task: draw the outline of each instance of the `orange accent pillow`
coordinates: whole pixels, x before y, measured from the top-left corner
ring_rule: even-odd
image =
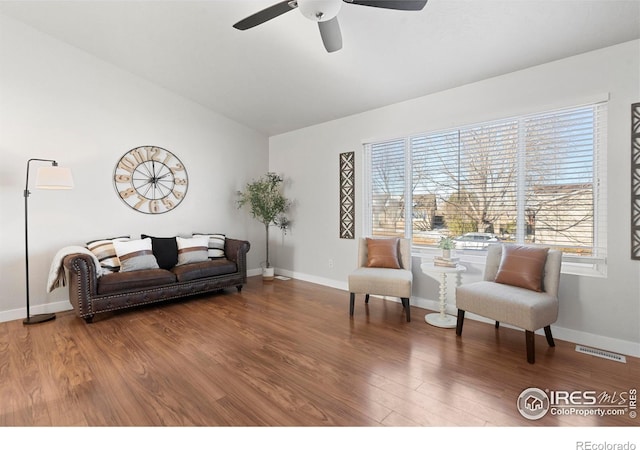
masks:
[[[367,267],[401,269],[398,257],[399,238],[375,239],[367,238],[368,256]]]
[[[549,248],[542,248],[538,247],[504,244],[500,265],[495,280],[498,283],[511,285],[539,292],[542,292],[542,285],[543,273]]]

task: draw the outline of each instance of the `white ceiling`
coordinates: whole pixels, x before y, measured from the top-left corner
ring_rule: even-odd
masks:
[[[325,51],[316,25],[294,10],[250,30],[237,31],[232,24],[280,0],[128,1],[2,1],[0,11],[50,35],[268,135],[274,135],[469,83],[577,54],[640,38],[640,1],[488,0],[430,0],[421,12],[405,12],[344,4],[338,16],[343,36],[343,50],[330,54]]]

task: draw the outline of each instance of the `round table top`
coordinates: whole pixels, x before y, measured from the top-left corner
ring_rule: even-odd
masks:
[[[467,270],[466,266],[458,264],[454,267],[439,266],[434,264],[434,262],[426,262],[421,264],[421,269],[423,272],[440,273],[454,273],[463,272]]]

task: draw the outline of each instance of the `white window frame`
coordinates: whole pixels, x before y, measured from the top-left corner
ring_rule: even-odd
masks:
[[[562,272],[576,275],[600,277],[607,277],[607,180],[607,105],[607,101],[597,101],[568,108],[559,108],[537,113],[505,118],[485,123],[491,123],[510,120],[524,120],[531,117],[563,110],[585,107],[597,107],[598,120],[594,146],[593,171],[594,194],[593,255],[587,257],[564,253]],[[363,162],[363,212],[362,231],[365,236],[372,236],[372,198],[371,149],[373,145],[394,141],[404,140],[405,176],[405,237],[412,237],[412,165],[411,138],[460,130],[483,125],[482,122],[443,130],[435,130],[410,136],[364,143]],[[439,254],[440,250],[435,247],[419,245],[412,245],[412,256],[428,258]],[[465,253],[464,251],[458,251],[461,261],[473,264],[484,264],[486,252]],[[524,210],[524,203],[518,198],[518,208]],[[517,243],[523,236],[517,236]],[[524,153],[519,151],[519,158]]]

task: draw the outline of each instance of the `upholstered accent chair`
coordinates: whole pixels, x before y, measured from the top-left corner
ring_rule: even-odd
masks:
[[[365,303],[368,303],[370,294],[382,296],[399,297],[405,310],[406,321],[410,323],[410,301],[413,277],[411,270],[411,244],[409,239],[399,238],[359,238],[358,267],[348,277],[348,282],[350,294],[350,316],[354,316],[355,294],[365,294]]]
[[[556,321],[558,316],[558,293],[561,269],[562,252],[541,247],[510,244],[491,244],[488,249],[483,281],[460,285],[456,290],[456,304],[458,311],[456,334],[461,337],[465,312],[473,313],[494,320],[496,330],[501,322],[507,323],[525,330],[525,337],[527,360],[531,364],[535,363],[535,331],[543,327],[549,347],[555,346],[550,325]]]

